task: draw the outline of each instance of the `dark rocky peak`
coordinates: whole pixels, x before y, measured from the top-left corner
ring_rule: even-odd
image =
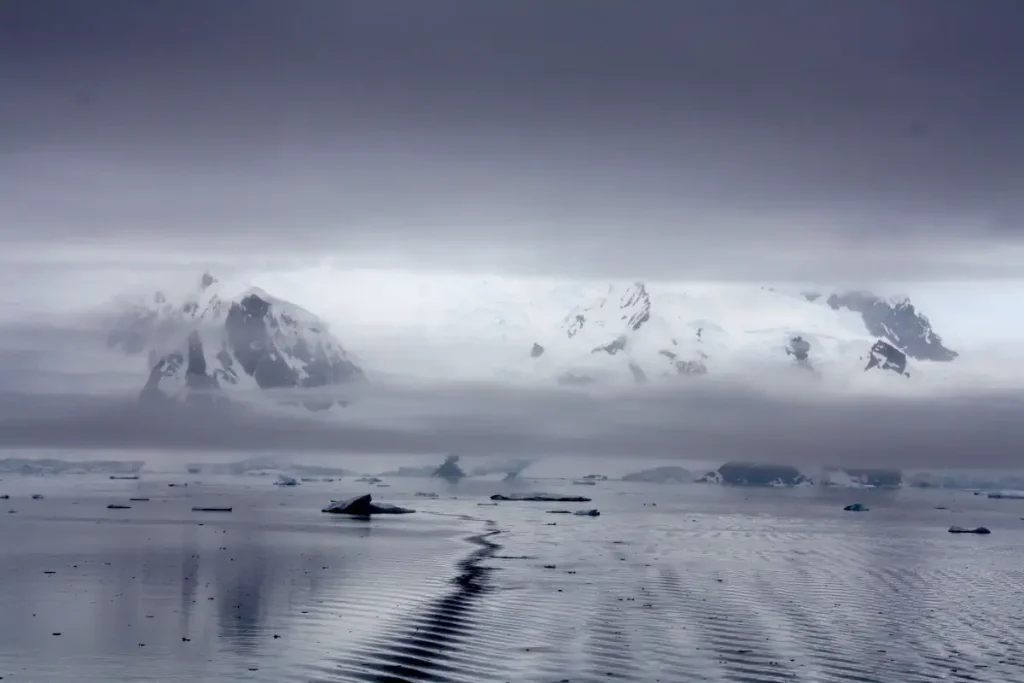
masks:
[[[927,317],[919,312],[909,299],[887,300],[865,291],[853,291],[840,294],[831,294],[826,301],[833,310],[846,309],[860,314],[867,330],[871,335],[884,338],[914,359],[944,362],[950,362],[958,357],[959,353],[945,347],[940,336],[933,330]]]
[[[637,282],[626,288],[620,300],[620,308],[623,312],[622,318],[627,324],[630,330],[635,331],[639,330],[650,318],[651,301],[650,296],[643,283]]]
[[[536,358],[541,356],[545,352],[545,348],[541,345],[537,343],[533,343],[530,354],[532,358]]]
[[[878,340],[872,347],[869,354],[869,359],[864,371],[866,371],[876,367],[885,370],[889,370],[908,377],[911,375],[906,371],[907,361],[907,356],[901,351],[884,340]]]
[[[209,271],[205,271],[201,277],[199,287],[200,287],[200,291],[204,291],[210,287],[214,284],[218,282],[218,279],[213,276]]]

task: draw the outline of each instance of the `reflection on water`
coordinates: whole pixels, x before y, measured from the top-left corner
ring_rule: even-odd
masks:
[[[55,487],[42,502],[30,500],[27,494],[5,502],[18,511],[0,520],[0,674],[4,681],[279,680],[294,675],[297,666],[342,651],[392,615],[436,594],[463,549],[462,528],[443,517],[363,521],[332,518],[318,512],[332,493],[326,489],[264,492],[197,487],[184,491],[146,484],[150,502],[132,502],[132,510],[106,510],[106,503],[139,493],[138,489],[99,483],[84,492],[58,480],[32,481],[36,488]],[[197,496],[231,499],[235,512],[221,515],[190,512]]]
[[[322,515],[318,510],[331,498],[358,492],[340,485],[312,484],[288,490],[242,479],[171,488],[161,481],[105,482],[69,479],[35,480],[5,504],[18,512],[0,517],[0,661],[3,682],[196,681],[530,681],[578,680],[915,683],[948,680],[1012,683],[1024,681],[1024,602],[1024,502],[937,491],[756,490],[605,482],[587,489],[600,518],[547,514],[544,502],[477,506],[498,485],[475,482],[450,490],[443,483],[393,479],[385,500],[420,509],[420,514],[361,521]],[[991,527],[990,537],[953,536],[945,532],[950,524]],[[232,504],[231,515],[192,513],[192,505]],[[105,509],[132,496],[150,497],[126,510]],[[864,501],[870,513],[843,513],[842,505]],[[434,485],[438,499],[414,497]],[[28,499],[35,490],[47,495],[43,502]]]

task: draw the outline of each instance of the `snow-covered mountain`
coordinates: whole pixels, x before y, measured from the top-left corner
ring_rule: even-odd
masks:
[[[691,378],[722,373],[740,373],[784,367],[821,376],[869,371],[908,376],[908,346],[928,361],[955,358],[909,301],[893,306],[889,318],[872,309],[870,325],[861,310],[845,305],[822,305],[816,298],[749,286],[707,288],[698,286],[684,290],[660,289],[639,283],[610,285],[598,291],[582,293],[555,327],[537,331],[537,338],[525,352],[523,364],[535,374],[571,386],[618,380],[641,382],[658,379]],[[887,321],[876,325],[876,317]],[[932,349],[928,357],[922,349]]]
[[[326,389],[364,378],[364,373],[322,320],[295,304],[274,297],[258,288],[227,285],[204,273],[197,286],[175,297],[161,290],[142,299],[119,301],[109,322],[108,345],[130,356],[144,357],[147,376],[140,396],[146,400],[178,398],[219,400],[233,390]],[[330,406],[334,400],[319,397],[301,402],[309,408]]]
[[[864,291],[833,292],[825,299],[825,303],[834,310],[845,309],[859,314],[870,334],[884,339],[913,359],[941,362],[951,362],[960,354],[944,346],[941,336],[934,331],[928,318],[917,310],[908,297],[900,296],[886,299]],[[816,292],[804,295],[814,302],[821,297]]]

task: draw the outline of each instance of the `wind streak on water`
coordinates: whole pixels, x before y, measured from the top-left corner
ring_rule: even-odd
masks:
[[[452,617],[452,641],[433,649],[425,643],[414,668],[366,673],[352,665],[339,668],[340,680],[590,681],[595,680],[850,683],[921,683],[944,680],[1014,683],[1024,681],[1024,663],[1017,652],[1024,633],[1024,609],[1016,599],[1024,588],[1021,551],[1024,529],[1014,511],[961,496],[950,511],[935,510],[935,500],[913,492],[872,501],[870,517],[842,513],[839,499],[816,499],[814,493],[775,491],[755,493],[690,487],[623,491],[609,485],[594,492],[604,512],[598,519],[546,516],[542,506],[510,502],[490,511],[502,533],[502,553],[482,560],[501,571],[491,574],[488,589]],[[388,651],[431,613],[429,608],[364,645],[355,660],[396,661]],[[996,528],[990,539],[950,537],[945,530],[951,521],[970,518]],[[643,506],[654,497],[658,506]]]
[[[23,681],[364,681],[644,681],[917,683],[946,680],[1024,683],[1024,606],[1017,598],[1024,593],[1024,501],[998,501],[947,492],[856,493],[872,512],[843,513],[850,492],[723,489],[719,487],[601,484],[588,491],[603,514],[596,518],[546,514],[545,503],[507,503],[481,508],[487,497],[465,490],[426,501],[411,494],[434,484],[394,479],[386,500],[419,508],[417,515],[364,522],[319,515],[318,507],[341,491],[313,484],[286,491],[263,485],[172,489],[147,483],[105,482],[95,491],[31,502],[26,495],[10,502],[20,511],[0,520],[0,602],[9,625],[0,642],[0,676]],[[948,535],[949,524],[984,525],[994,530],[990,537]],[[195,517],[191,505],[233,503],[232,515]],[[130,510],[106,510],[116,495],[150,497]]]

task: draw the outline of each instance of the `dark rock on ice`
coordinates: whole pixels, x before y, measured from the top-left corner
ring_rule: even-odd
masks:
[[[571,496],[541,493],[531,493],[517,494],[514,493],[510,494],[495,494],[489,498],[494,501],[511,501],[534,502],[590,502],[592,499],[581,496]]]
[[[368,516],[376,514],[410,514],[416,511],[394,505],[373,503],[371,493],[360,496],[341,501],[332,501],[330,505],[321,511],[325,513],[359,516]]]
[[[800,336],[795,336],[789,340],[786,349],[786,353],[795,357],[797,361],[808,361],[811,348],[811,344]]]
[[[986,535],[991,533],[989,529],[985,527],[978,527],[969,529],[957,526],[951,526],[948,530],[949,533],[960,534],[971,534]]]
[[[904,376],[909,377],[909,373],[906,371],[907,361],[906,355],[901,351],[892,345],[882,340],[878,340],[872,347],[870,351],[868,361],[865,367],[865,371],[877,368],[884,370],[888,370]]]

